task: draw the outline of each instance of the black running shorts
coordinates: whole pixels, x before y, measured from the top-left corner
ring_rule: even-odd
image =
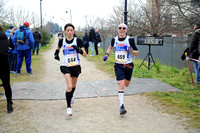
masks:
[[[125,64],[121,64],[115,63],[114,68],[117,81],[124,80],[125,79],[130,81],[131,79],[134,66],[134,64],[133,63]]]
[[[60,66],[60,69],[61,71],[64,75],[68,73],[72,76],[70,77],[78,77],[81,72],[81,68],[79,64],[78,66],[68,67],[64,66]]]

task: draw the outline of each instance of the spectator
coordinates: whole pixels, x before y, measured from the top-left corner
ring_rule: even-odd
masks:
[[[189,52],[189,54],[195,51],[197,51],[198,55],[197,53],[197,59],[200,60],[200,55],[199,57],[200,53],[200,22],[199,22],[195,24],[194,29],[195,30],[193,35],[189,50],[188,54]],[[194,66],[196,75],[196,83],[199,84],[200,84],[200,62],[195,61],[193,62]]]
[[[98,46],[101,41],[101,39],[100,34],[98,29],[96,29],[95,32],[95,42],[94,46],[95,44],[95,50],[97,56],[98,54]]]
[[[17,73],[17,51],[16,44],[14,36],[17,29],[18,28],[13,28],[10,34],[10,42],[13,47],[12,54],[12,59],[11,63],[10,68],[11,71],[9,72],[13,73]]]
[[[35,42],[32,55],[34,55],[35,51],[36,48],[37,50],[37,54],[38,56],[41,45],[41,42],[42,36],[40,32],[39,33],[39,28],[35,28],[37,29],[33,32],[33,34]]]
[[[59,32],[58,35],[59,41],[61,38],[62,40],[64,36],[62,32]]]
[[[12,47],[9,46],[8,53],[8,57],[9,67],[11,71],[11,64],[13,55],[12,51]],[[5,33],[7,37],[9,40],[9,36],[11,32],[14,27],[12,26],[10,26],[8,30],[7,29]]]
[[[89,40],[87,33],[87,31],[86,31],[83,37],[83,42],[85,49],[86,53],[88,54]]]
[[[89,56],[94,56],[94,46],[95,36],[95,32],[93,28],[91,27],[90,26],[89,37],[89,44],[91,51],[91,55]]]
[[[29,29],[29,24],[28,22],[24,22],[22,26],[17,30],[14,36],[15,36],[15,39],[17,47],[17,74],[21,74],[21,69],[24,56],[25,58],[26,66],[26,70],[28,74],[32,74],[31,63],[31,49],[33,49],[34,45],[34,38],[32,33]]]
[[[0,78],[3,84],[4,90],[5,90],[5,94],[7,101],[7,113],[11,113],[13,111],[12,102],[12,92],[10,84],[10,73],[8,59],[8,49],[9,45],[7,36],[6,35],[3,31],[2,27],[0,25],[0,63],[1,61],[0,70]]]
[[[8,38],[11,32],[14,27],[15,26],[10,26],[8,30],[7,29],[5,33]]]
[[[51,38],[53,38],[53,33],[51,31],[50,34]]]

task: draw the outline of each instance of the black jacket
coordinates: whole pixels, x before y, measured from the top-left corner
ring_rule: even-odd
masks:
[[[198,46],[200,42],[199,43],[200,35],[200,29],[199,29],[195,30],[195,31],[193,35],[192,39],[188,53],[192,53],[193,51],[198,49]]]
[[[35,40],[35,44],[40,43],[41,43],[41,39],[42,39],[41,33],[36,30],[36,31],[33,32],[34,40]]]
[[[0,31],[0,55],[8,55],[8,49],[9,45],[7,36],[6,35],[3,31]]]
[[[89,32],[89,40],[90,42],[94,42],[96,37],[96,36],[95,32],[93,28],[91,28]]]

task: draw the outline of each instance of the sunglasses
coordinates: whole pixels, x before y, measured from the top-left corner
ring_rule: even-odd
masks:
[[[120,27],[117,29],[121,30],[121,29],[125,30],[127,28],[125,27]]]

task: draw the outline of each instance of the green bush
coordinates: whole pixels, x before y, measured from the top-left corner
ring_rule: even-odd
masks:
[[[42,35],[41,45],[46,45],[50,43],[51,36],[50,35],[46,30],[42,29],[40,31]]]

